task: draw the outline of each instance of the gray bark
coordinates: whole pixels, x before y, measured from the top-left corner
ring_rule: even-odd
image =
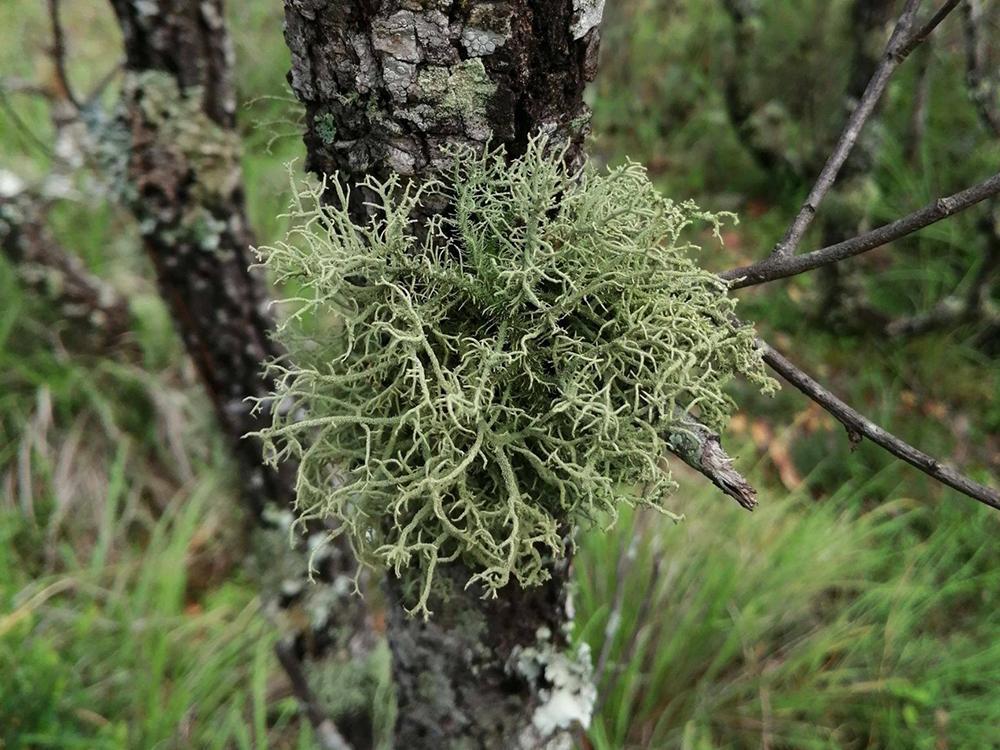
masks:
[[[121,115],[103,134],[105,151],[120,154],[121,193],[139,224],[161,291],[215,409],[222,432],[232,447],[244,499],[261,522],[255,536],[255,556],[264,585],[265,604],[282,626],[284,662],[303,660],[305,680],[321,699],[332,696],[338,703],[324,707],[338,718],[339,728],[358,749],[371,744],[369,656],[375,640],[362,599],[352,595],[356,561],[345,543],[326,544],[314,557],[316,583],[308,581],[309,552],[324,541],[326,528],[312,527],[289,548],[296,466],[288,463],[276,470],[263,466],[260,441],[242,437],[270,422],[266,408],[255,413],[247,399],[267,399],[274,387],[262,364],[284,353],[271,336],[273,322],[268,311],[269,296],[262,281],[250,269],[254,237],[247,219],[235,117],[236,101],[232,80],[233,57],[221,0],[161,0],[139,3],[132,0],[111,0],[123,35],[126,55]],[[341,690],[324,687],[343,685],[347,679],[362,698],[345,702]]]
[[[286,39],[293,61],[288,81],[306,110],[307,169],[355,185],[367,174],[383,177],[393,172],[421,180],[448,162],[445,150],[451,145],[505,146],[509,158],[522,154],[530,135],[541,132],[572,144],[568,158],[579,163],[590,117],[582,92],[596,70],[602,0],[501,0],[497,2],[465,2],[461,0],[286,0]],[[536,589],[522,590],[512,583],[495,599],[482,599],[478,590],[464,588],[470,573],[457,563],[437,574],[445,589],[430,603],[435,615],[427,622],[407,617],[401,603],[408,581],[390,578],[388,631],[398,700],[397,748],[568,748],[573,720],[588,721],[594,698],[588,658],[568,653],[568,560],[550,564],[551,580]],[[359,221],[365,219],[364,195],[354,191],[352,210]]]

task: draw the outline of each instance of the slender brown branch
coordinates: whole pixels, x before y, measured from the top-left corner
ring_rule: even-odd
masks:
[[[909,37],[898,53],[901,59],[907,56],[922,43],[925,41],[934,30],[955,7],[963,0],[947,0],[921,28]]]
[[[937,480],[995,509],[1000,510],[1000,493],[995,489],[978,483],[893,435],[854,409],[822,386],[765,342],[760,341],[764,361],[792,385],[821,406],[845,426],[852,441],[866,437],[886,450]]]
[[[352,750],[351,746],[320,707],[308,683],[300,662],[291,645],[283,641],[279,641],[274,648],[279,662],[289,679],[293,691],[303,707],[315,733],[322,750]]]
[[[66,63],[67,50],[64,30],[61,17],[61,0],[48,0],[48,11],[53,39],[52,43],[51,54],[55,75],[55,82],[58,88],[57,95],[69,101],[78,110],[80,105],[69,81]]]
[[[774,248],[771,255],[782,256],[793,254],[826,194],[834,183],[840,170],[853,148],[865,124],[870,117],[883,93],[890,78],[904,58],[899,53],[909,40],[908,33],[921,0],[908,0],[890,38],[881,62],[868,84],[857,106],[852,113],[839,140],[801,208],[783,237]]]
[[[781,256],[771,256],[760,262],[720,273],[720,277],[731,282],[731,288],[736,289],[768,282],[795,275],[844,260],[882,246],[964,210],[988,198],[1000,194],[1000,172],[978,184],[949,196],[942,197],[906,216],[851,239],[801,255]]]

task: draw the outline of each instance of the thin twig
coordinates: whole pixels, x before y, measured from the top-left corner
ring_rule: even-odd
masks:
[[[784,236],[774,248],[772,255],[781,256],[793,254],[823,199],[835,181],[840,170],[853,148],[863,128],[881,97],[890,78],[905,56],[898,54],[909,41],[908,33],[921,0],[908,0],[892,33],[881,62],[868,84],[857,106],[852,113],[833,152],[821,171],[807,198]]]
[[[939,481],[995,509],[1000,510],[1000,493],[995,489],[978,483],[893,435],[858,412],[818,383],[764,341],[760,341],[764,361],[792,385],[821,406],[845,426],[852,441],[856,442],[866,437],[889,452]]]
[[[903,46],[898,53],[901,59],[905,58],[918,46],[925,41],[934,30],[944,19],[948,15],[953,11],[962,0],[947,0],[929,20],[919,30],[909,37],[908,41]]]
[[[844,260],[882,246],[964,210],[988,198],[1000,194],[1000,172],[978,184],[949,196],[942,197],[906,216],[851,239],[801,255],[773,256],[757,263],[723,272],[720,277],[731,282],[730,287],[736,289],[760,284],[795,275]]]
[[[58,94],[66,99],[78,110],[80,105],[69,81],[66,63],[67,50],[64,30],[61,19],[61,0],[48,0],[48,9],[53,39],[51,53],[57,84],[59,88]]]
[[[318,705],[302,669],[301,664],[291,645],[283,641],[279,641],[274,648],[280,664],[288,676],[292,688],[303,707],[315,731],[318,740],[323,750],[352,750],[350,745]]]

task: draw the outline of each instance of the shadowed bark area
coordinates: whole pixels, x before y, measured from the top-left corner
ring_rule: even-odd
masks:
[[[265,590],[265,602],[282,627],[285,657],[303,660],[308,681],[326,686],[348,672],[356,691],[368,685],[362,675],[375,640],[362,599],[351,595],[357,565],[347,545],[325,543],[325,527],[312,527],[289,548],[296,466],[286,463],[276,470],[263,466],[260,442],[243,436],[271,421],[266,407],[255,414],[248,399],[268,398],[274,383],[263,371],[263,363],[284,353],[270,336],[274,323],[267,309],[269,297],[263,282],[249,268],[253,260],[249,247],[255,243],[246,215],[239,137],[235,130],[236,101],[232,80],[233,55],[221,0],[160,0],[154,3],[111,0],[123,34],[126,56],[121,117],[108,136],[120,148],[124,198],[138,221],[163,296],[213,403],[220,425],[233,450],[244,499],[261,521],[255,536],[255,557]],[[367,706],[341,704],[337,711],[340,729],[359,749],[371,744],[372,729]],[[309,551],[319,548],[313,557],[316,582],[308,581]]]
[[[421,180],[449,162],[449,146],[505,146],[509,158],[522,154],[530,135],[541,132],[572,144],[568,158],[578,164],[591,117],[582,95],[596,68],[603,0],[517,0],[483,3],[454,0],[286,0],[286,40],[292,55],[291,86],[306,109],[308,170],[331,175],[352,186],[369,173],[381,178],[393,172]],[[534,590],[508,586],[496,600],[482,600],[479,591],[464,586],[471,573],[458,563],[437,572],[441,587],[429,605],[435,615],[427,622],[406,616],[401,603],[412,581],[390,578],[387,587],[392,606],[388,623],[398,701],[397,748],[569,748],[571,722],[588,719],[593,702],[589,660],[567,654],[567,587],[569,567],[565,561],[551,566],[551,580]],[[357,220],[365,220],[364,194],[357,189],[352,195],[352,210]],[[571,710],[560,712],[553,707],[562,700]]]

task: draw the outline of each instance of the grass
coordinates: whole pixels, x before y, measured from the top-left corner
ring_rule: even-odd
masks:
[[[601,677],[602,705],[586,741],[591,748],[990,748],[1000,719],[1000,567],[997,517],[864,444],[853,453],[838,426],[787,389],[772,401],[746,397],[729,441],[762,491],[760,510],[749,515],[687,475],[677,504],[687,519],[677,526],[658,516],[627,514],[616,529],[585,534],[577,562],[577,634],[607,663]],[[230,469],[195,379],[158,297],[129,218],[112,208],[68,200],[52,216],[56,234],[129,297],[136,319],[137,359],[125,360],[76,353],[46,304],[23,293],[11,268],[0,260],[0,748],[307,748],[315,746],[271,655],[272,635],[241,566],[243,526],[229,487]],[[596,157],[614,162],[628,155],[644,161],[671,195],[696,197],[707,209],[739,209],[744,223],[707,262],[720,269],[757,255],[780,234],[806,184],[776,184],[749,159],[726,121],[718,91],[728,52],[725,20],[710,1],[623,0],[610,5],[602,74],[594,93]],[[1000,371],[990,356],[970,346],[968,328],[920,339],[896,341],[824,331],[813,316],[821,285],[808,277],[744,294],[743,313],[870,415],[937,456],[952,456],[981,480],[997,473]],[[913,88],[912,67],[905,66],[889,91],[872,178],[860,189],[865,222],[877,222],[970,183],[999,153],[977,128],[962,89],[956,25],[949,20],[935,49],[928,134],[915,163],[901,150]],[[774,1],[754,59],[767,67],[747,82],[761,99],[792,107],[782,137],[803,153],[835,129],[812,81],[841,79],[815,52],[838,49],[845,2],[796,4]],[[878,305],[895,313],[916,310],[964,282],[982,244],[971,213],[855,263]],[[302,152],[294,134],[265,147],[276,132],[295,131],[287,101],[263,98],[241,113],[252,221],[264,241],[281,236],[285,161]],[[280,37],[280,3],[241,3],[235,30],[240,98],[283,95],[287,55]],[[19,0],[0,6],[0,72],[21,77],[37,75],[46,38],[40,4]],[[96,80],[115,59],[119,43],[108,8],[67,3],[75,81]],[[49,157],[0,114],[2,166],[30,175],[47,171]],[[49,132],[44,108],[22,96],[9,99],[43,141]]]

